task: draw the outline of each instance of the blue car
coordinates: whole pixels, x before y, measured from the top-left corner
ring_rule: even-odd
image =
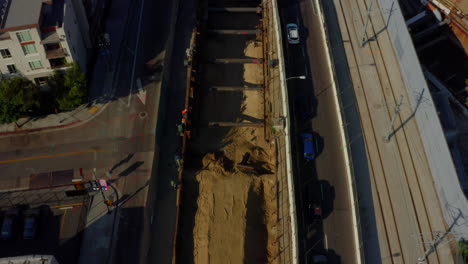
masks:
[[[304,154],[304,159],[307,161],[311,161],[315,159],[317,154],[317,147],[316,138],[310,133],[304,133],[300,136],[302,137]]]

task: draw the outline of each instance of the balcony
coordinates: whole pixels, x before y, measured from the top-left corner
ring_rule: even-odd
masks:
[[[60,42],[60,38],[57,32],[55,31],[43,31],[41,34],[41,44],[48,44]]]
[[[54,58],[49,60],[50,64],[52,69],[55,69],[64,67],[68,66],[68,65],[65,58],[61,57],[63,58]]]
[[[1,33],[0,36],[0,41],[5,40],[11,40],[11,38],[9,32],[3,32],[5,33]]]
[[[46,55],[46,59],[61,58],[66,56],[66,54],[63,48],[57,48],[55,49],[50,49],[45,51]]]

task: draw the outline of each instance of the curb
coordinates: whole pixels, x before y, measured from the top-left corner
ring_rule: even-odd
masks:
[[[4,132],[0,132],[0,138],[17,135],[18,134],[30,133],[41,132],[49,132],[56,131],[73,128],[79,125],[85,124],[93,119],[97,116],[109,105],[111,101],[110,101],[106,103],[105,103],[97,112],[88,118],[87,119],[74,121],[67,124],[52,126],[33,128],[29,129],[12,131]]]
[[[44,130],[60,128],[64,128],[78,123],[81,123],[81,120],[77,121],[75,121],[68,124],[62,125],[53,126],[36,128],[21,130],[12,131],[6,132],[0,132],[0,136],[6,136],[16,134],[25,133],[36,132]]]

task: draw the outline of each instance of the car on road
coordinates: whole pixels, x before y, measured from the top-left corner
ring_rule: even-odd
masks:
[[[307,189],[307,206],[308,216],[313,219],[322,219],[322,202],[323,204],[322,198],[322,194],[315,189],[317,188],[311,188]]]
[[[300,136],[302,137],[304,154],[304,159],[307,161],[311,161],[315,159],[316,158],[317,150],[317,139],[313,134],[309,133],[304,133]]]
[[[322,215],[322,207],[319,201],[313,201],[308,204],[308,209],[312,217],[317,219],[321,219]]]
[[[36,237],[38,222],[38,216],[39,212],[37,211],[31,211],[27,213],[26,213],[24,218],[23,235],[23,239],[28,240],[34,239]]]
[[[312,257],[312,263],[315,264],[324,264],[328,263],[327,257],[323,255],[316,255]]]
[[[306,202],[308,217],[312,219],[322,219],[326,217],[327,211],[327,199],[325,195],[328,188],[326,182],[322,181],[316,181],[312,182],[306,190]]]
[[[286,25],[287,36],[289,44],[299,44],[300,40],[299,39],[299,32],[298,27],[297,25],[293,23],[290,23]]]
[[[4,240],[8,240],[12,238],[14,235],[16,224],[17,219],[19,211],[18,209],[12,209],[7,212],[3,220],[1,228],[0,238]]]

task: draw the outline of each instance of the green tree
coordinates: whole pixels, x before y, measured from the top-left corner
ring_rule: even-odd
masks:
[[[48,83],[52,93],[55,99],[57,106],[60,110],[70,110],[75,108],[82,104],[87,102],[87,96],[86,77],[81,71],[77,63],[73,63],[72,66],[64,71],[56,71],[50,78]]]
[[[464,240],[461,240],[458,242],[459,246],[459,252],[461,253],[464,263],[468,263],[468,241]]]
[[[9,123],[17,120],[23,116],[30,115],[36,111],[37,111],[40,106],[38,98],[37,100],[38,91],[37,87],[29,80],[23,77],[15,77],[11,78],[0,80],[0,123]]]

